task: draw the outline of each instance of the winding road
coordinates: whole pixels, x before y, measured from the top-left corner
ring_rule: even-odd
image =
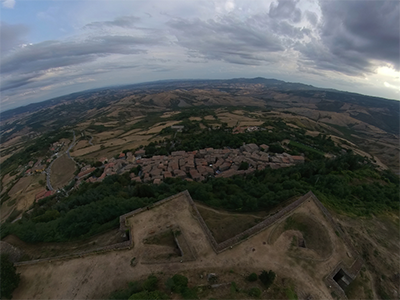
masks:
[[[92,139],[93,141],[93,136],[91,136],[90,140],[87,142],[92,146],[93,146]]]

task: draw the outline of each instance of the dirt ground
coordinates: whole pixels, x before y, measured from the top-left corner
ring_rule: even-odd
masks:
[[[163,129],[174,125],[180,123],[180,121],[170,121],[163,124],[162,123],[158,123],[153,126],[147,130],[146,134],[154,134],[158,133]]]
[[[78,157],[89,158],[99,158],[103,156],[110,157],[114,154],[118,154],[125,149],[134,149],[142,145],[147,145],[151,139],[154,135],[152,134],[146,135],[145,132],[139,132],[144,134],[138,134],[138,130],[133,130],[131,135],[124,134],[119,137],[112,136],[108,139],[103,139],[101,144],[97,144],[97,140],[95,145],[84,148],[78,149],[71,153],[71,156]],[[111,150],[113,154],[108,154],[109,150]],[[156,130],[160,131],[162,128],[161,127]],[[101,148],[104,147],[104,149]]]
[[[7,201],[2,203],[0,209],[0,218],[1,222],[5,222],[9,215],[11,214],[15,207],[15,204],[11,204],[10,200]]]
[[[44,186],[39,183],[39,181],[45,181],[45,176],[44,174],[40,174],[38,175],[30,176],[31,180],[29,185],[25,190],[21,191],[20,195],[17,199],[17,209],[22,210],[24,211],[28,209],[34,201],[35,199],[35,195],[40,191],[44,189]]]
[[[54,189],[57,189],[62,187],[66,185],[73,179],[75,170],[76,170],[76,166],[74,162],[65,154],[64,155],[55,160],[51,168],[51,178],[50,176],[51,183]]]
[[[16,177],[16,175],[11,176],[8,174],[7,174],[3,177],[2,182],[3,186],[5,186],[15,179]]]
[[[9,235],[2,240],[16,247],[22,251],[26,260],[30,260],[51,257],[83,251],[86,251],[121,242],[124,240],[119,229],[115,229],[102,234],[97,235],[87,239],[72,242],[54,243],[42,243],[30,244],[24,242],[14,235]]]
[[[42,174],[35,175],[21,178],[17,183],[10,191],[12,191],[11,198],[2,204],[0,212],[1,220],[4,221],[11,212],[15,209],[22,211],[22,212],[28,210],[30,206],[34,203],[35,199],[35,195],[39,192],[44,189],[44,186],[39,183],[40,180],[45,181],[45,176],[46,175]]]
[[[73,152],[80,149],[90,146],[90,143],[89,145],[88,140],[82,140],[78,142],[71,151],[72,152]]]
[[[11,154],[5,155],[0,155],[0,164],[4,162],[6,160],[14,154],[12,152]]]
[[[118,251],[65,261],[57,261],[17,267],[17,271],[21,273],[21,283],[12,296],[16,299],[28,298],[35,299],[62,299],[105,298],[111,291],[124,287],[128,281],[136,280],[153,273],[173,274],[177,273],[188,274],[190,285],[207,284],[206,279],[198,276],[204,272],[218,272],[221,276],[220,281],[228,280],[231,274],[249,271],[258,273],[262,270],[272,270],[277,273],[278,278],[287,278],[293,281],[298,294],[311,294],[314,299],[332,299],[331,292],[322,280],[325,275],[329,274],[340,260],[349,265],[354,259],[346,255],[348,250],[342,241],[335,233],[320,211],[312,201],[306,201],[293,211],[309,214],[325,227],[334,246],[333,254],[325,260],[313,260],[287,255],[291,244],[291,236],[281,235],[272,246],[267,243],[275,224],[231,249],[218,254],[213,251],[202,229],[189,208],[189,204],[180,196],[164,204],[127,219],[133,233],[134,247],[129,250]],[[145,237],[174,224],[180,227],[184,236],[197,257],[195,261],[147,264],[141,263],[149,248],[142,241]],[[135,267],[130,267],[130,261],[134,257],[139,261]],[[268,292],[263,294],[263,298],[268,297]]]
[[[19,192],[27,188],[29,185],[31,181],[32,177],[30,176],[28,177],[24,177],[20,178],[18,182],[12,187],[8,194],[10,195],[8,196],[12,196],[18,192]]]
[[[250,228],[256,224],[262,221],[262,218],[256,216],[245,214],[236,214],[219,212],[204,205],[197,205],[199,212],[203,218],[205,222],[211,231],[216,241],[220,243]]]
[[[227,112],[222,112],[224,113],[220,113],[217,115],[220,121],[228,124],[229,127],[239,126],[243,125],[244,126],[247,124],[251,124],[247,126],[253,126],[260,125],[264,122],[259,120],[250,118],[243,115],[239,115]],[[253,125],[253,124],[255,124],[257,125]]]

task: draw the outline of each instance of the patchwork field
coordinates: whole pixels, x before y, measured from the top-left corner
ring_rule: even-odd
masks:
[[[44,185],[40,184],[45,182],[45,174],[38,174],[32,176],[26,177],[22,177],[12,188],[9,193],[10,199],[3,203],[0,212],[1,220],[3,223],[12,212],[20,212],[14,217],[16,217],[23,212],[29,209],[35,200],[35,195],[44,189]]]

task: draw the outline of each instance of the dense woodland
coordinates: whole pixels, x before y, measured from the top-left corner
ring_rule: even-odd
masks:
[[[191,151],[211,147],[215,149],[220,149],[225,147],[238,148],[246,143],[266,144],[270,146],[269,152],[280,153],[286,151],[279,143],[286,139],[291,141],[288,146],[287,152],[294,155],[298,155],[303,152],[308,159],[322,159],[325,153],[339,154],[341,149],[335,145],[331,138],[323,134],[314,137],[307,135],[304,129],[290,127],[280,120],[273,120],[264,123],[261,127],[269,127],[274,129],[233,134],[232,128],[229,128],[223,122],[220,127],[212,130],[208,128],[201,129],[200,124],[209,126],[206,121],[191,121],[186,118],[197,115],[194,110],[191,115],[188,111],[184,113],[185,119],[179,124],[184,126],[183,132],[176,132],[169,127],[162,130],[159,137],[168,136],[157,143],[153,142],[144,147],[147,155],[167,155],[174,151],[180,150]],[[182,117],[182,113],[177,116]]]

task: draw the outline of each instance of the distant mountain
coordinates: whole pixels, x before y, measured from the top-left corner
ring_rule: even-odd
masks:
[[[345,104],[351,108],[348,112],[352,117],[392,133],[400,133],[400,102],[398,101],[329,89],[319,88],[309,85],[298,83],[287,82],[281,80],[258,77],[254,78],[237,78],[226,80],[166,80],[119,86],[84,91],[13,109],[0,113],[0,122],[20,115],[36,113],[45,109],[67,104],[69,112],[68,116],[78,119],[85,116],[84,111],[108,106],[112,102],[136,94],[147,95],[161,93],[170,93],[168,100],[154,102],[155,99],[139,100],[143,106],[153,105],[166,108],[171,108],[178,104],[180,98],[190,105],[249,105],[245,100],[231,101],[226,97],[219,97],[216,101],[213,96],[206,99],[197,97],[188,91],[196,89],[230,93],[233,99],[240,94],[245,93],[247,97],[252,97],[251,105],[279,108],[289,108],[293,106],[298,107],[310,100],[314,101],[317,109],[324,111],[338,112],[343,113],[343,108]],[[296,104],[283,99],[296,98]],[[66,107],[61,107],[56,112],[60,113]],[[276,93],[281,94],[278,102]],[[363,106],[367,109],[359,109]]]

